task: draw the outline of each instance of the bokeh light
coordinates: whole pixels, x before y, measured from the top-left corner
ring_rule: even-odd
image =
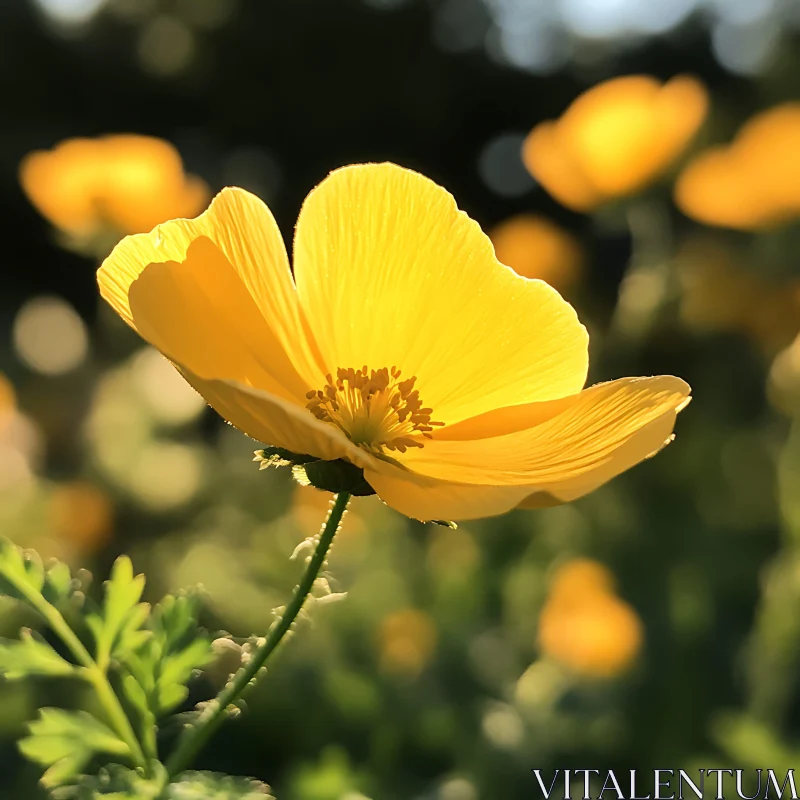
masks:
[[[680,24],[697,6],[696,0],[675,0],[669,3],[642,3],[637,0],[563,0],[561,5],[564,21],[575,34],[587,38],[610,39],[631,35],[653,35],[666,32]]]
[[[624,671],[632,664],[642,646],[643,634],[641,622],[634,609],[615,595],[613,576],[601,565],[582,560],[562,565],[552,578],[550,594],[541,613],[539,623],[539,644],[543,653],[582,674],[599,677],[611,677]]]
[[[584,268],[584,255],[580,246],[573,236],[546,218],[531,214],[521,214],[507,220],[491,230],[490,235],[498,259],[524,277],[542,279],[563,293],[573,288],[580,278]]]
[[[433,655],[438,637],[435,623],[426,613],[416,609],[404,609],[392,613],[382,621],[379,634],[381,668],[388,673],[400,675],[409,678],[415,678],[421,672]]]
[[[158,422],[173,425],[185,424],[196,419],[206,407],[204,400],[180,375],[168,360],[153,348],[148,347],[141,350],[133,359],[131,363],[132,378],[148,408]]]
[[[748,270],[737,253],[713,238],[700,236],[687,239],[677,255],[676,264],[681,288],[680,309],[681,317],[687,327],[698,333],[725,331],[738,331],[747,335],[766,353],[774,354],[789,344],[800,330],[800,280],[793,278],[774,278]]]
[[[141,32],[138,45],[138,53],[141,65],[145,71],[156,76],[163,76],[167,77],[179,75],[190,68],[196,55],[197,44],[193,32],[181,19],[166,15],[161,15],[148,22]]]
[[[464,778],[457,777],[448,780],[440,787],[437,796],[437,800],[478,800],[479,795],[475,787],[471,782]]]
[[[523,154],[526,165],[533,175],[560,202],[577,210],[588,211],[614,199],[627,196],[641,189],[654,180],[681,154],[705,118],[708,100],[706,90],[697,80],[689,77],[677,77],[662,85],[652,77],[636,75],[613,79],[592,88],[575,100],[558,121],[541,123],[533,129],[525,141]]]
[[[49,19],[58,24],[69,26],[81,26],[89,22],[105,5],[106,0],[35,0],[37,6]]]
[[[113,505],[111,499],[102,489],[86,481],[75,481],[59,485],[54,489],[50,501],[50,519],[51,529],[55,538],[66,541],[69,545],[83,553],[99,550],[107,543],[112,533],[113,515]]]
[[[678,180],[675,191],[676,201],[684,212],[704,223],[739,229],[754,230],[772,227],[800,216],[800,103],[792,102],[773,107],[755,116],[744,125],[730,145],[713,148],[701,154],[689,164]]]
[[[47,375],[60,375],[75,369],[85,360],[89,349],[88,335],[84,322],[74,309],[64,300],[54,297],[38,297],[27,302],[18,311],[13,324],[13,341],[17,356],[32,370]]]
[[[145,600],[201,586],[202,619],[224,656],[218,670],[193,679],[186,711],[241,663],[246,637],[265,634],[296,585],[331,496],[251,462],[258,443],[222,421],[164,358],[111,315],[97,296],[93,271],[123,235],[203,211],[219,186],[241,185],[269,204],[289,250],[301,198],[333,168],[358,161],[395,161],[436,179],[488,233],[500,261],[565,293],[590,335],[592,383],[635,374],[675,374],[691,382],[695,394],[667,450],[576,503],[448,527],[404,519],[374,496],[354,499],[306,613],[236,723],[224,724],[195,766],[263,778],[278,797],[302,800],[472,800],[530,795],[532,767],[648,765],[669,754],[676,769],[717,763],[745,768],[798,763],[800,646],[800,307],[797,94],[800,0],[377,0],[250,3],[239,0],[23,0],[0,4],[6,88],[1,149],[7,280],[0,308],[0,531],[16,543],[64,560],[95,600],[115,556],[126,552],[147,576]],[[40,704],[91,708],[87,687],[69,682],[6,685],[0,679],[0,798],[38,798],[38,771],[21,759],[15,745]],[[0,638],[13,638],[20,625],[39,625],[3,601]]]
[[[535,186],[534,182],[526,172],[520,157],[520,150],[525,137],[522,133],[506,132],[495,137],[485,145],[478,157],[478,171],[483,181],[490,190],[502,197],[518,197],[528,192]]]
[[[19,170],[22,187],[41,214],[67,235],[83,240],[102,235],[108,236],[149,231],[157,224],[173,218],[194,216],[202,210],[209,198],[209,189],[202,179],[184,173],[180,155],[170,143],[156,138],[131,134],[101,137],[97,139],[73,139],[62,142],[52,150],[29,153],[21,162]]]

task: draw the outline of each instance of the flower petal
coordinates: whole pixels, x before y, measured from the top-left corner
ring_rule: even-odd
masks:
[[[687,76],[679,76],[662,85],[655,79],[643,74],[612,79],[591,89],[576,100],[558,123],[559,135],[563,137],[587,180],[604,196],[613,197],[631,193],[659,175],[684,148],[704,119],[708,105],[707,93],[699,81]]]
[[[458,483],[428,478],[392,465],[383,463],[378,465],[377,469],[365,468],[364,477],[385,503],[406,516],[423,521],[440,520],[466,520],[501,515],[517,507],[531,493],[527,486],[492,486]]]
[[[230,263],[210,239],[201,236],[189,245],[183,262],[168,261],[148,265],[130,286],[127,297],[132,321],[140,335],[163,353],[205,379],[228,379],[263,389],[304,406],[307,385],[298,374]]]
[[[664,376],[652,378],[631,378],[600,384],[549,406],[533,427],[513,433],[472,440],[434,440],[403,455],[403,468],[380,464],[364,473],[381,498],[403,513],[418,518],[466,519],[502,513],[516,506],[537,507],[575,500],[658,451],[670,440],[676,415],[688,402],[689,386],[676,377]],[[531,409],[532,419],[537,419],[537,409]]]
[[[560,132],[557,123],[550,121],[545,121],[536,126],[527,136],[523,145],[522,155],[526,168],[550,194],[564,205],[578,211],[588,211],[603,203],[604,197],[586,177]]]
[[[102,163],[98,182],[96,202],[103,214],[116,228],[127,233],[147,232],[157,224],[179,217],[196,215],[207,206],[210,198],[209,188],[201,178],[185,175],[180,155],[171,143],[157,138],[131,134],[105,136],[96,141]]]
[[[549,399],[578,392],[586,379],[588,338],[573,309],[547,284],[520,277],[496,260],[490,240],[466,214],[459,211],[451,195],[424,176],[392,164],[368,164],[337,169],[308,196],[299,217],[295,241],[295,276],[301,304],[312,324],[328,370],[366,365],[374,369],[397,366],[407,378],[415,374],[422,402],[433,409],[433,419],[453,423],[496,407]]]
[[[764,202],[764,198],[759,192],[760,187],[749,180],[750,176],[746,170],[741,168],[724,148],[712,148],[700,155],[683,170],[675,184],[675,200],[680,209],[687,215],[707,224],[736,228],[759,227],[772,221],[773,211],[772,204]]]
[[[371,467],[374,463],[373,457],[350,442],[337,427],[319,421],[307,410],[260,389],[247,386],[228,380],[208,380],[200,377],[181,365],[175,365],[184,377],[222,417],[244,433],[257,441],[265,444],[284,448],[294,453],[311,455],[324,460],[344,458],[360,467]]]
[[[131,285],[128,296],[132,322],[142,337],[162,352],[184,377],[223,418],[256,441],[327,460],[345,458],[360,466],[370,466],[374,460],[366,452],[352,444],[337,427],[319,421],[305,408],[304,385],[285,353],[281,349],[237,274],[218,247],[209,238],[201,237],[189,244],[184,263],[170,262],[149,264]]]
[[[158,226],[150,233],[126,237],[115,248],[98,271],[98,281],[102,295],[128,324],[139,330],[131,312],[129,292],[133,283],[150,264],[187,264],[181,272],[186,280],[197,270],[194,282],[212,301],[217,310],[216,319],[226,318],[231,326],[246,332],[245,320],[254,322],[254,312],[263,319],[251,345],[264,346],[263,358],[290,361],[306,389],[319,386],[322,376],[319,355],[299,305],[282,238],[269,209],[256,197],[241,189],[228,188],[219,193],[205,213],[192,220],[175,220]],[[203,258],[189,259],[189,246],[202,236],[211,241],[220,255],[214,256],[206,245],[202,250]],[[178,314],[175,304],[180,297],[167,293],[160,300]],[[211,361],[206,360],[204,377],[236,377],[224,371],[211,375]],[[237,278],[245,291],[233,289],[233,278]],[[213,369],[223,369],[223,363],[219,359]],[[213,323],[207,319],[201,327],[210,328]],[[214,336],[213,332],[206,330],[206,339]],[[223,345],[221,341],[214,349],[218,352]],[[252,307],[244,298],[250,296]]]
[[[96,189],[99,175],[96,143],[86,139],[73,139],[62,142],[53,151],[35,151],[24,157],[20,164],[19,175],[23,190],[39,212],[57,227],[77,235],[90,235],[99,224],[99,210],[96,203]]]
[[[591,88],[577,98],[557,122],[547,121],[537,125],[527,138],[523,150],[523,158],[529,170],[555,198],[573,209],[587,211],[612,198],[635,192],[663,172],[686,146],[704,120],[708,105],[708,93],[700,82],[688,76],[679,76],[662,85],[650,76],[632,75],[612,79]]]

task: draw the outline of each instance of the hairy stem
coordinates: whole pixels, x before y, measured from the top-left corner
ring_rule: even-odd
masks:
[[[302,609],[323,566],[351,496],[348,492],[341,492],[335,496],[329,515],[319,535],[317,545],[303,575],[282,615],[269,631],[265,640],[253,653],[249,661],[240,669],[215,700],[211,702],[201,714],[194,725],[186,727],[176,748],[166,765],[170,776],[175,776],[190,766],[194,759],[223,721],[227,708],[241,697],[288,632]]]

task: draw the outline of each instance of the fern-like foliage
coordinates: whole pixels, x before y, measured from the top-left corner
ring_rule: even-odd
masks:
[[[85,776],[75,785],[63,788],[53,793],[54,800],[101,800],[105,798],[117,800],[275,800],[266,784],[251,779],[239,778],[208,772],[185,772],[170,782],[162,765],[158,763],[154,767],[152,778],[144,778],[139,772],[114,765],[103,769],[95,776]]]
[[[37,555],[0,538],[0,595],[16,599],[37,613],[49,638],[23,627],[17,640],[0,640],[0,674],[6,680],[58,677],[86,681],[96,690],[102,717],[80,710],[44,708],[28,728],[28,735],[19,743],[22,754],[45,769],[41,782],[57,797],[93,798],[111,795],[120,798],[164,798],[168,800],[198,797],[240,798],[265,797],[265,792],[250,794],[233,787],[201,795],[193,789],[200,777],[168,784],[157,751],[158,724],[183,703],[189,694],[187,685],[196,671],[208,663],[212,657],[211,641],[197,625],[198,600],[190,595],[167,596],[153,607],[141,601],[145,583],[144,575],[135,575],[130,559],[122,555],[115,563],[98,600],[83,596],[86,582],[73,577],[68,567],[58,561],[45,565]],[[96,775],[85,775],[88,767],[99,762],[107,766]],[[57,651],[48,639],[60,639],[63,646]],[[227,786],[221,777],[217,785]]]

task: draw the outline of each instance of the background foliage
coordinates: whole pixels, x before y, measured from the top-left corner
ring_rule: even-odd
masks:
[[[676,373],[693,384],[695,400],[678,421],[678,441],[662,454],[574,505],[446,528],[410,523],[371,498],[357,498],[331,560],[335,591],[348,590],[346,602],[318,607],[239,718],[221,731],[197,768],[266,780],[281,800],[468,800],[532,796],[535,768],[784,767],[797,764],[800,738],[797,677],[800,654],[800,510],[797,499],[800,445],[795,415],[800,361],[790,346],[800,326],[797,255],[790,238],[704,228],[677,212],[665,182],[646,198],[658,221],[634,242],[618,208],[585,215],[562,208],[527,174],[518,155],[522,137],[540,120],[557,117],[582,90],[613,75],[693,73],[708,86],[713,107],[696,145],[727,141],[752,113],[798,96],[798,3],[723,1],[667,3],[481,0],[7,0],[0,4],[0,205],[4,234],[0,333],[0,533],[105,579],[122,552],[147,576],[146,601],[202,583],[204,625],[243,637],[265,630],[299,575],[288,555],[324,518],[325,497],[251,461],[255,444],[222,423],[96,298],[94,256],[67,249],[25,198],[16,173],[23,155],[68,137],[132,131],[162,137],[176,144],[188,169],[216,188],[237,183],[269,202],[288,240],[303,196],[331,169],[349,162],[388,159],[418,169],[446,186],[487,231],[517,212],[541,213],[571,233],[582,250],[582,268],[567,292],[592,333],[593,381],[635,374]],[[39,706],[85,707],[83,692],[67,675],[41,683],[0,682],[0,794],[10,800],[37,797],[39,769],[23,760],[15,747]],[[591,613],[557,617],[555,629],[586,645],[574,659],[539,633],[560,566],[579,556],[601,562],[617,579]],[[633,251],[634,262],[666,264],[671,289],[638,329],[619,328],[618,294]],[[9,604],[0,616],[0,636],[11,637],[35,619]],[[194,686],[188,700],[173,695],[163,702],[191,704],[209,696],[209,686]],[[645,306],[646,281],[627,293],[634,309]]]

